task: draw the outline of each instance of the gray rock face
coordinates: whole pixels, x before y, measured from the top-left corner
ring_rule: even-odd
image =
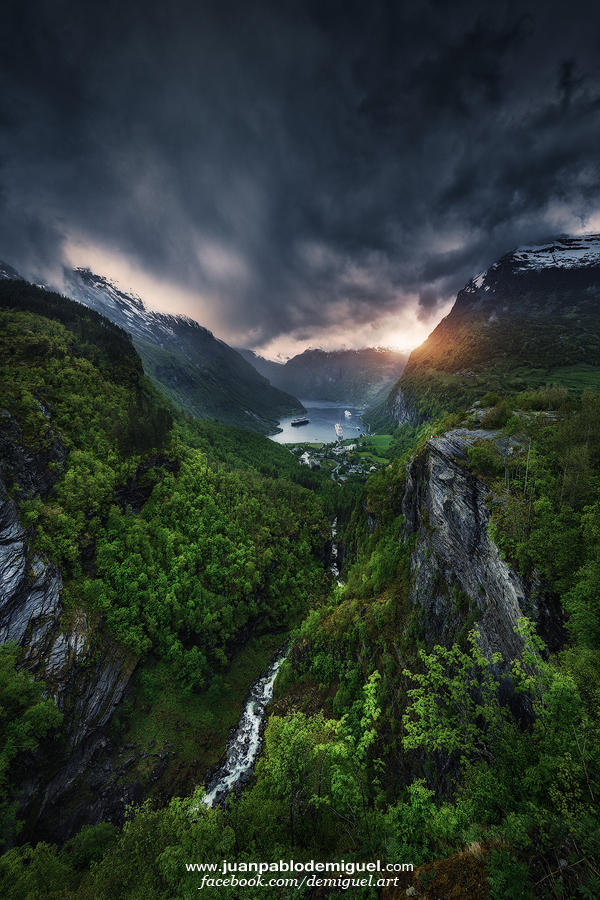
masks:
[[[68,838],[74,829],[86,823],[99,821],[107,814],[122,812],[120,791],[107,789],[92,809],[87,803],[82,808],[73,794],[74,786],[95,783],[98,768],[109,765],[103,757],[107,744],[105,727],[122,698],[136,664],[136,659],[103,632],[101,621],[77,609],[64,613],[61,595],[63,585],[60,570],[31,551],[29,536],[20,521],[15,498],[47,497],[59,477],[67,452],[59,435],[53,432],[51,411],[39,402],[41,413],[49,424],[44,448],[35,453],[26,448],[19,424],[7,410],[0,410],[0,643],[13,642],[23,648],[22,665],[44,683],[46,695],[53,698],[64,717],[62,731],[66,752],[58,772],[32,767],[21,787],[20,804],[39,835],[47,822],[52,821],[54,827],[44,835],[51,840]],[[62,805],[67,792],[71,792],[71,825],[62,825]]]
[[[37,453],[31,453],[24,446],[21,429],[18,423],[7,410],[0,409],[0,476],[10,488],[15,481],[18,486],[17,494],[21,497],[30,497],[38,494],[45,498],[59,477],[62,465],[67,455],[66,449],[59,435],[49,429],[47,445]],[[44,405],[38,401],[41,413],[48,421],[52,417]]]
[[[97,628],[91,628],[86,614],[76,612],[70,616],[68,624],[63,623],[61,598],[62,578],[57,569],[29,551],[26,533],[19,522],[17,508],[0,480],[0,643],[11,641],[24,648],[23,664],[39,678],[43,678],[47,690],[65,715],[64,726],[70,745],[74,748],[97,729],[105,725],[122,696],[134,666],[130,656],[111,641],[101,642]]]
[[[71,628],[66,631],[59,631],[45,662],[44,677],[47,686],[52,692],[59,708],[65,715],[65,724],[71,746],[76,747],[106,725],[122,697],[135,666],[135,659],[111,640],[103,637],[90,627],[86,615],[76,612]]]
[[[395,421],[397,425],[412,424],[418,424],[419,417],[415,408],[409,401],[401,387],[397,385],[391,395],[389,410],[390,415]]]
[[[526,584],[501,557],[498,549],[488,535],[489,512],[485,502],[488,489],[465,465],[467,448],[476,439],[499,439],[498,432],[458,429],[429,440],[425,449],[409,466],[403,508],[408,535],[414,535],[415,543],[411,561],[413,580],[411,600],[423,610],[422,622],[428,644],[450,644],[461,630],[476,621],[480,631],[480,646],[488,657],[499,651],[507,662],[519,656],[523,642],[514,630],[519,618],[524,615],[535,620],[539,618],[538,606]]]
[[[19,522],[16,504],[7,494],[4,484],[0,480],[0,644],[10,641],[23,646],[25,653],[25,665],[35,671],[52,651],[53,644],[57,638],[58,623],[62,609],[60,598],[62,583],[60,574],[56,568],[45,563],[38,557],[29,558],[26,533]]]
[[[63,731],[69,753],[59,773],[48,783],[48,773],[33,770],[21,788],[20,806],[31,809],[29,821],[37,820],[43,831],[44,820],[53,820],[54,830],[46,835],[50,840],[67,839],[82,824],[100,821],[108,812],[123,811],[114,791],[91,809],[72,808],[70,825],[63,826],[60,813],[62,799],[75,783],[93,779],[95,760],[101,759],[106,740],[104,728],[121,700],[136,664],[136,659],[103,635],[98,622],[91,623],[85,613],[77,610],[64,617],[61,599],[62,579],[58,569],[30,551],[28,537],[19,520],[17,507],[0,478],[0,643],[11,641],[23,647],[23,665],[45,684],[47,695],[52,696],[63,715]],[[123,804],[134,799],[125,797]]]

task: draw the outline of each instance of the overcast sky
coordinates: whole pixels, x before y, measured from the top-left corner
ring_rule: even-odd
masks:
[[[325,0],[311,2],[106,0],[97,3],[4,1],[0,18],[0,257],[27,275],[58,279],[64,262],[88,265],[134,289],[157,308],[188,312],[229,342],[283,355],[308,346],[413,345],[423,340],[465,281],[511,247],[561,232],[600,230],[600,3],[559,0],[506,2]]]

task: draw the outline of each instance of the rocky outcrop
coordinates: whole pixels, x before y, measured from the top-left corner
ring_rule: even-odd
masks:
[[[164,777],[168,766],[176,756],[175,749],[168,747],[159,752],[140,751],[131,744],[122,746],[101,732],[98,738],[81,746],[79,752],[61,768],[42,794],[42,801],[37,815],[36,838],[59,844],[78,832],[83,826],[104,821],[122,824],[128,805],[141,803]],[[167,802],[173,791],[159,791],[153,795],[159,797],[159,802]],[[139,765],[143,759],[148,772],[142,781],[139,776]]]
[[[43,671],[45,683],[55,698],[59,708],[65,715],[65,724],[71,746],[76,747],[93,734],[107,724],[122,697],[136,664],[136,658],[126,651],[96,628],[90,628],[87,618],[82,612],[75,612],[71,627],[59,631],[46,659]]]
[[[417,409],[410,401],[406,394],[398,384],[390,396],[389,403],[389,414],[394,421],[398,426],[406,424],[418,424],[420,418]]]
[[[466,467],[467,449],[475,439],[495,440],[506,453],[509,441],[498,433],[489,431],[458,429],[430,439],[425,448],[409,465],[403,504],[407,533],[413,536],[414,544],[411,560],[412,583],[411,601],[421,612],[420,619],[428,644],[442,643],[448,645],[466,628],[478,622],[481,649],[489,657],[499,651],[505,660],[512,660],[520,654],[522,643],[514,628],[523,614],[545,627],[547,610],[539,599],[539,590],[533,590],[503,559],[488,533],[490,513],[485,502],[490,490]]]
[[[61,600],[62,578],[58,569],[31,552],[27,535],[19,520],[16,504],[0,480],[0,643],[14,642],[23,648],[22,665],[44,682],[47,695],[52,696],[64,716],[62,734],[66,742],[67,760],[63,770],[44,787],[44,773],[34,772],[23,787],[21,802],[23,806],[39,805],[39,791],[45,791],[38,816],[57,803],[67,789],[83,774],[89,775],[88,765],[106,743],[104,729],[122,698],[136,664],[136,659],[103,634],[98,622],[91,623],[84,612],[75,610],[65,617]]]
[[[59,477],[63,463],[67,455],[66,449],[59,435],[55,434],[49,424],[43,447],[36,452],[26,448],[21,429],[18,423],[7,410],[0,409],[0,476],[8,487],[14,490],[21,497],[30,497],[38,494],[45,499]],[[39,408],[44,418],[50,421],[50,413],[44,405],[38,401]]]
[[[28,535],[20,522],[16,502],[7,490],[7,482],[16,497],[47,496],[58,478],[67,453],[61,439],[52,429],[50,411],[39,402],[40,411],[48,423],[43,447],[34,453],[26,446],[19,423],[5,410],[0,411],[0,643],[14,642],[23,648],[22,664],[44,681],[48,694],[54,698],[59,709],[65,714],[64,725],[70,746],[74,748],[96,730],[104,726],[121,698],[135,664],[131,657],[111,640],[102,638],[98,622],[91,623],[85,613],[75,610],[65,619],[61,600],[62,576],[57,568],[31,551]]]
[[[0,480],[0,643],[13,642],[23,646],[25,666],[35,671],[49,655],[56,639],[61,610],[60,592],[62,585],[61,575],[56,568],[45,563],[37,556],[30,557],[26,533],[19,521],[16,504],[8,495],[4,483]]]
[[[63,443],[52,431],[49,411],[40,405],[40,410],[49,423],[44,446],[35,453],[26,447],[18,423],[5,411],[0,411],[0,643],[13,642],[22,648],[21,664],[44,683],[46,694],[54,699],[64,717],[61,735],[64,742],[63,766],[60,773],[49,781],[51,770],[32,771],[22,787],[21,802],[23,807],[36,807],[38,817],[56,805],[66,790],[82,775],[89,776],[89,762],[98,756],[106,741],[105,728],[121,700],[136,664],[136,658],[103,633],[100,619],[91,620],[83,610],[71,609],[65,614],[61,598],[63,583],[60,570],[32,550],[28,533],[20,521],[16,498],[48,495],[59,474],[66,455]]]

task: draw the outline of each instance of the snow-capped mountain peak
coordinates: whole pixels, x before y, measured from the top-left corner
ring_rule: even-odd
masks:
[[[558,268],[562,269],[596,267],[600,265],[600,234],[577,237],[564,237],[541,244],[527,245],[516,249],[509,256],[514,266],[517,271],[536,270],[547,268]]]
[[[65,271],[65,289],[68,296],[105,315],[135,337],[161,345],[163,340],[171,338],[177,328],[183,326],[198,330],[207,336],[213,338],[212,333],[188,316],[155,312],[148,307],[138,295],[125,293],[113,282],[103,276],[98,275],[85,268]]]
[[[567,271],[576,270],[584,277],[590,275],[592,270],[600,268],[600,233],[576,237],[560,237],[543,243],[524,245],[505,254],[485,271],[470,279],[459,294],[461,301],[473,305],[487,305],[499,291],[503,292],[508,282],[528,276],[552,277],[553,271],[558,278],[560,272],[563,276]]]

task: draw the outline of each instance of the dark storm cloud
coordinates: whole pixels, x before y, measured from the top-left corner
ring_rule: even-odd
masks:
[[[600,15],[595,4],[553,2],[326,2],[107,2],[96,5],[54,2],[5,3],[0,18],[0,256],[31,274],[55,270],[67,238],[122,252],[153,275],[218,302],[225,331],[251,334],[255,345],[281,335],[310,335],[337,322],[346,332],[413,303],[425,320],[473,274],[511,246],[581,225],[600,211],[598,144],[600,120]]]

